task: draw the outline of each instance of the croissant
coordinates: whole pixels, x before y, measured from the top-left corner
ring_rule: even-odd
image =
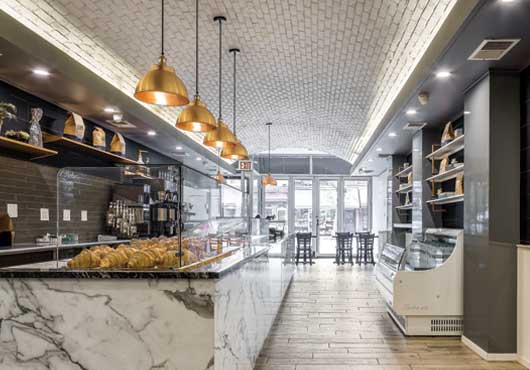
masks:
[[[97,246],[90,248],[90,252],[97,255],[100,259],[102,259],[108,254],[115,250],[114,249],[107,245],[100,245],[102,246]]]
[[[161,262],[161,266],[166,268],[173,267],[178,267],[180,264],[180,258],[175,251],[171,251],[173,252],[166,252],[163,257]]]
[[[116,251],[124,252],[127,257],[128,260],[132,255],[138,251],[138,249],[132,247],[128,247],[125,245],[119,245],[116,249]]]
[[[119,251],[117,250],[106,255],[101,261],[100,267],[105,268],[115,268],[126,267],[129,259],[126,253],[122,250]]]
[[[146,251],[142,250],[133,254],[130,258],[128,262],[127,266],[131,268],[143,268],[154,267],[155,265],[155,258],[150,254]]]
[[[67,262],[67,266],[73,269],[90,268],[99,267],[101,260],[99,256],[95,254],[90,251],[85,249],[79,254]]]

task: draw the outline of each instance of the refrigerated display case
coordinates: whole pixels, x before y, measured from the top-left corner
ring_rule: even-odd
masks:
[[[381,258],[376,267],[376,280],[380,291],[387,305],[389,313],[401,330],[407,335],[457,336],[462,334],[463,326],[463,230],[455,229],[427,229],[423,236],[405,248],[400,247],[387,243],[382,251]]]

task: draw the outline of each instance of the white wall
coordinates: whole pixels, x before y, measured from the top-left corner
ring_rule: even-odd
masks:
[[[376,234],[380,231],[387,231],[387,172],[385,171],[381,175],[372,177],[372,232]]]

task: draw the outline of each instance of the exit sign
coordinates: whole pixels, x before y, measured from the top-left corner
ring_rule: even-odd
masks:
[[[253,161],[251,160],[240,160],[238,163],[238,170],[241,171],[252,171],[253,169]]]

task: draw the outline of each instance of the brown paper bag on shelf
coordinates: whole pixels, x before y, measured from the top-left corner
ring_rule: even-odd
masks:
[[[450,120],[446,125],[442,134],[441,142],[442,146],[454,140],[455,138],[455,134],[452,126],[452,122]]]
[[[115,133],[111,142],[110,150],[112,153],[124,156],[126,152],[126,145],[125,141],[123,137],[120,133]]]
[[[0,214],[0,246],[4,247],[13,246],[14,242],[15,235],[13,223],[11,217],[7,214]]]
[[[463,185],[463,175],[459,175],[456,177],[455,186],[455,193],[456,195],[460,195],[464,194]]]
[[[64,136],[73,139],[77,141],[82,141],[84,137],[85,131],[85,127],[82,116],[72,112],[69,112],[64,126]]]
[[[438,173],[440,174],[446,171],[447,166],[449,163],[449,159],[450,158],[446,157],[445,158],[444,157],[440,163],[439,171]]]
[[[410,172],[407,176],[407,184],[412,184],[412,172]]]
[[[98,127],[95,127],[92,133],[93,139],[93,146],[99,149],[105,150],[106,148],[106,136],[105,132],[102,128]]]

